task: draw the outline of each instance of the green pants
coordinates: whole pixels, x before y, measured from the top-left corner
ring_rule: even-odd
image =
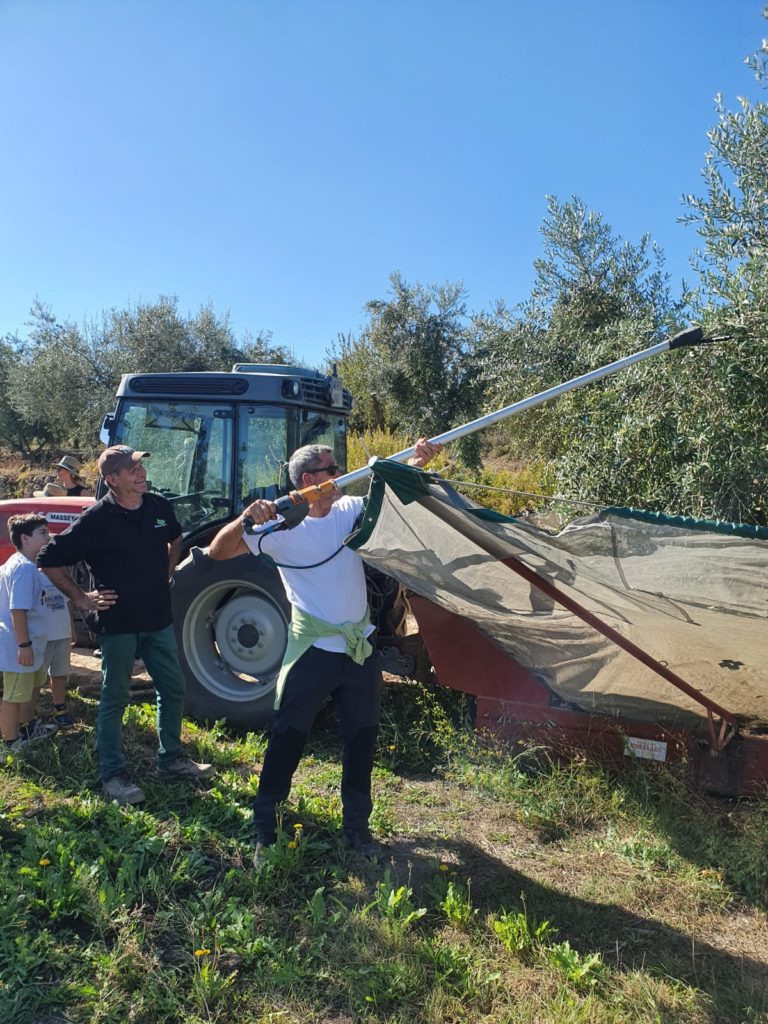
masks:
[[[101,640],[103,678],[97,720],[97,747],[101,780],[106,781],[125,768],[125,758],[122,747],[123,718],[130,699],[130,685],[134,661],[138,656],[143,660],[155,686],[157,697],[157,728],[159,739],[158,759],[160,764],[171,762],[179,754],[184,688],[184,680],[179,664],[173,625],[161,630],[141,633],[102,634]]]

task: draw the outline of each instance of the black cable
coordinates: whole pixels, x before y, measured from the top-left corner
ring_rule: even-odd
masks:
[[[325,564],[338,555],[344,547],[343,544],[329,556],[321,561],[308,565],[299,566],[275,562],[273,558],[263,552],[261,547],[263,539],[272,531],[265,531],[259,538],[257,543],[259,554],[268,559],[278,568],[282,568],[300,570],[316,568]]]

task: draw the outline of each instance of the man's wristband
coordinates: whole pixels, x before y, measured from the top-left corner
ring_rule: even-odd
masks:
[[[20,648],[27,648],[32,647],[32,642],[33,641],[29,640],[23,643],[18,643],[17,647]]]

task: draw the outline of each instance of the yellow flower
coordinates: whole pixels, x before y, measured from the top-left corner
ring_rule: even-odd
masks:
[[[200,957],[206,956],[210,955],[211,951],[209,948],[201,948],[194,951],[194,956],[199,958]]]
[[[303,829],[303,824],[299,823],[297,823],[293,826],[295,831],[299,831]]]
[[[290,849],[296,849],[297,847],[297,842],[294,840],[292,840],[287,843],[287,848]]]
[[[50,859],[46,857],[44,857],[39,860],[39,866],[41,866],[45,867],[50,865],[51,863]]]
[[[447,872],[449,869],[447,864],[443,864],[441,863],[438,869],[442,872]]]
[[[394,752],[396,749],[396,745],[392,744],[393,745],[389,745],[388,749],[390,752]]]

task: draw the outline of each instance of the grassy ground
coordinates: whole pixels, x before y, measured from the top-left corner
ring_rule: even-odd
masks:
[[[218,765],[216,784],[199,791],[153,781],[153,715],[146,704],[130,707],[126,736],[131,768],[149,796],[144,808],[122,810],[99,799],[91,741],[95,702],[85,696],[72,698],[80,723],[74,732],[13,759],[0,772],[0,1017],[3,1024],[53,1024],[57,1022],[161,1024],[384,1021],[408,1024],[547,1022],[768,1022],[768,802],[740,806],[706,801],[657,764],[637,764],[621,779],[581,762],[559,768],[529,753],[524,760],[477,741],[465,723],[462,697],[405,684],[388,688],[376,771],[374,827],[389,853],[382,864],[360,862],[339,849],[339,770],[332,717],[320,721],[284,815],[282,839],[262,873],[251,870],[249,809],[266,740],[259,733],[240,738],[188,724],[184,730],[191,752]]]

